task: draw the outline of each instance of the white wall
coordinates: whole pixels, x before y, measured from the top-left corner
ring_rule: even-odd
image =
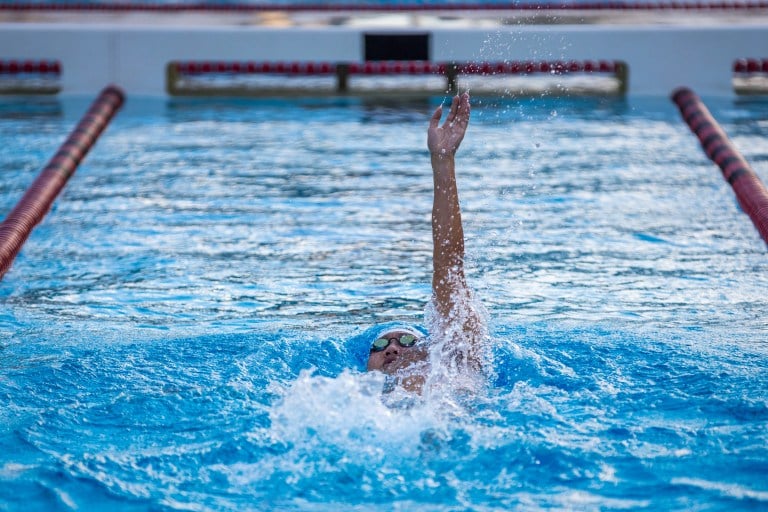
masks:
[[[165,66],[172,60],[308,61],[353,62],[363,59],[363,29],[343,27],[281,29],[264,27],[141,27],[118,25],[100,25],[0,23],[0,59],[56,59],[62,63],[62,94],[95,94],[107,83],[119,84],[129,95],[165,96]],[[732,65],[736,58],[768,58],[768,26],[680,26],[530,25],[526,26],[503,26],[493,30],[477,29],[446,29],[414,30],[432,33],[431,60],[435,62],[453,61],[542,60],[623,60],[629,65],[629,95],[668,95],[676,86],[687,85],[702,95],[732,95]],[[392,29],[398,33],[408,32],[403,29]]]

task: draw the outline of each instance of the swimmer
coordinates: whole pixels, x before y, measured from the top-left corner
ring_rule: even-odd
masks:
[[[394,330],[382,334],[372,343],[367,365],[368,371],[380,371],[395,378],[399,386],[410,392],[421,394],[432,364],[436,362],[456,372],[478,372],[482,370],[481,346],[484,335],[482,316],[475,305],[472,292],[466,281],[464,269],[464,236],[455,173],[455,155],[463,139],[469,122],[470,113],[469,94],[453,97],[447,118],[441,127],[442,105],[436,109],[429,122],[427,144],[431,157],[434,186],[434,195],[432,215],[433,257],[432,297],[429,309],[431,313],[431,340],[442,344],[438,358],[433,357],[421,334],[406,329]]]

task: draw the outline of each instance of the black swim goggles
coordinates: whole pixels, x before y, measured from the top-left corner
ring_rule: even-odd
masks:
[[[395,336],[390,337],[382,336],[374,341],[371,346],[371,352],[379,352],[387,348],[392,340],[396,340],[403,347],[412,347],[418,340],[416,335],[405,333],[399,336],[399,338]]]

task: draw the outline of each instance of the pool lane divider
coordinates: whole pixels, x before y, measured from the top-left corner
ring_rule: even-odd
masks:
[[[336,87],[330,91],[341,94],[350,93],[349,76],[397,75],[401,76],[426,75],[442,75],[446,80],[446,86],[437,90],[427,88],[422,91],[431,95],[458,90],[457,77],[464,75],[490,76],[543,74],[550,75],[583,74],[587,75],[598,74],[613,76],[618,82],[618,94],[627,93],[628,67],[623,61],[598,60],[516,61],[488,62],[434,62],[422,60],[401,59],[402,55],[421,51],[419,44],[400,40],[401,35],[376,36],[384,39],[370,44],[366,35],[366,53],[376,54],[378,58],[361,62],[295,61],[170,61],[166,67],[166,91],[173,96],[250,96],[295,93],[301,88],[291,89],[289,77],[329,76],[335,77]],[[287,80],[279,87],[259,87],[255,84],[248,86],[239,83],[238,78],[249,75],[283,75]],[[219,75],[218,86],[194,84],[188,80],[205,75]],[[423,52],[426,56],[428,39],[425,35]],[[313,90],[314,95],[321,92],[320,88]],[[375,94],[381,94],[381,89],[377,89]]]
[[[110,85],[103,89],[68,137],[8,215],[0,225],[0,279],[4,276],[33,229],[46,215],[56,198],[95,142],[122,105],[125,99],[123,91],[116,86]]]
[[[672,100],[678,107],[683,118],[693,133],[697,136],[706,155],[719,166],[725,179],[732,187],[743,211],[748,214],[764,241],[768,244],[768,192],[759,177],[735,147],[696,93],[687,88],[679,88],[672,94]]]

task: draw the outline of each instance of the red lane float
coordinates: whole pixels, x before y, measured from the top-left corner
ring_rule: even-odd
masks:
[[[218,74],[228,73],[233,74],[254,74],[258,73],[269,74],[321,75],[336,73],[336,65],[326,62],[241,62],[219,61],[189,61],[189,62],[176,62],[176,69],[179,73],[187,75]]]
[[[66,183],[124,101],[124,93],[117,86],[108,86],[103,90],[59,149],[6,218],[0,225],[0,279],[5,274],[36,224],[41,221]]]
[[[748,214],[764,241],[768,244],[768,191],[747,162],[734,146],[707,108],[696,94],[688,88],[679,88],[673,94],[672,99],[677,105],[683,118],[693,133],[697,136],[706,155],[719,166],[725,179],[731,185],[744,212]]]
[[[61,71],[61,64],[57,61],[13,60],[0,60],[0,75],[36,74],[47,75],[59,75]]]
[[[612,61],[504,61],[502,62],[489,62],[467,63],[458,66],[458,72],[462,74],[477,74],[481,75],[504,74],[510,74],[514,75],[542,73],[547,74],[586,73],[615,73],[620,63]]]
[[[735,73],[745,74],[768,73],[768,59],[739,59],[734,62],[733,69]]]

